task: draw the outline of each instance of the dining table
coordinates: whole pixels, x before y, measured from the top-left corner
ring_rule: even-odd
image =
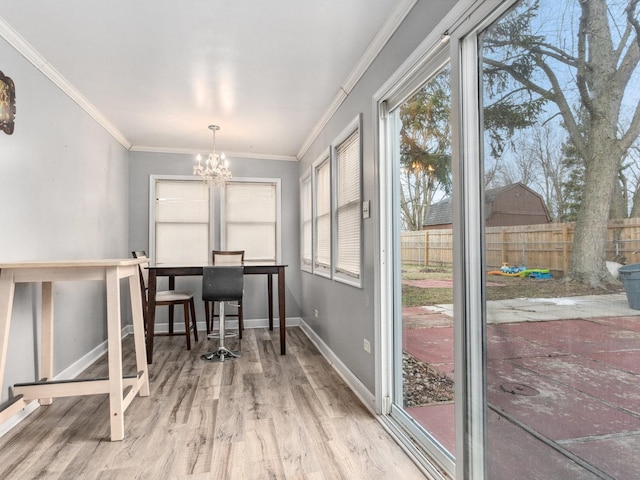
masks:
[[[204,265],[148,264],[148,282],[146,322],[146,329],[147,333],[146,344],[147,364],[153,363],[153,357],[155,324],[157,283],[159,277],[169,277],[169,290],[175,289],[175,277],[188,276],[202,276]],[[285,269],[288,265],[273,263],[244,263],[244,275],[263,275],[267,277],[269,324],[269,330],[273,330],[273,275],[277,275],[278,287],[279,329],[281,355],[286,355],[286,317],[285,294]]]

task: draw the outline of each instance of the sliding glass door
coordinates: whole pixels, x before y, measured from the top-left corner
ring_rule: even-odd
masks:
[[[391,237],[393,256],[387,281],[392,291],[393,314],[388,326],[392,336],[390,362],[390,417],[415,441],[432,455],[443,469],[452,472],[455,444],[454,404],[453,279],[451,200],[452,191],[451,170],[451,128],[450,73],[446,55],[436,55],[425,66],[420,76],[400,85],[384,106],[389,108],[385,120],[393,202],[388,214],[393,228]]]
[[[628,284],[640,281],[639,246],[640,159],[638,155],[640,126],[640,55],[637,1],[592,0],[525,0],[490,22],[479,34],[478,56],[481,60],[484,188],[485,325],[487,341],[487,470],[491,479],[533,478],[628,479],[638,477],[637,449],[640,445],[640,317],[614,276]]]
[[[640,444],[640,221],[640,3],[634,0],[487,0],[460,3],[460,10],[443,24],[441,39],[430,38],[432,49],[407,67],[376,96],[380,118],[380,314],[381,362],[379,406],[399,437],[439,475],[469,479],[637,479],[636,452]]]

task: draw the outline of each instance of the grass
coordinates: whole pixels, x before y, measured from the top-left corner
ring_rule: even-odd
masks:
[[[607,290],[601,289],[593,289],[588,286],[573,282],[563,282],[562,278],[542,279],[538,280],[527,277],[511,277],[495,275],[488,275],[486,281],[500,286],[486,286],[486,300],[499,300],[515,298],[553,298],[623,292],[623,285],[611,287]],[[449,304],[453,303],[453,288],[421,288],[408,285],[402,285],[402,299],[403,307]],[[428,267],[410,266],[404,265],[403,270],[403,279],[408,280],[448,279],[453,277],[451,268],[443,266],[439,267]]]
[[[448,266],[429,266],[425,267],[412,265],[404,265],[402,269],[402,278],[405,280],[414,280],[437,279],[452,279],[452,269]]]

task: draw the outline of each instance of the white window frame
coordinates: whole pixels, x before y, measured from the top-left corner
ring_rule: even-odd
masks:
[[[363,248],[362,189],[363,185],[362,178],[362,157],[362,114],[355,117],[338,136],[333,143],[331,149],[332,195],[332,241],[333,253],[332,272],[334,280],[356,287],[362,288],[363,256]],[[339,148],[354,135],[357,135],[358,149],[357,156],[358,160],[357,171],[358,176],[357,183],[358,199],[339,206],[339,190],[341,183],[339,163]],[[340,234],[338,221],[341,210],[355,208],[357,212],[358,224],[357,228],[358,234],[358,247],[357,272],[349,272],[339,266],[340,250]]]
[[[281,202],[281,178],[251,177],[235,177],[227,182],[231,184],[248,183],[261,183],[274,185],[276,190],[276,240],[275,263],[279,265],[282,261],[282,237],[281,233],[282,227]],[[220,245],[223,250],[227,248],[226,241],[227,226],[226,215],[226,200],[225,187],[220,190]],[[260,263],[266,263],[258,259],[253,259],[245,257],[245,263],[249,263],[253,262]]]
[[[150,175],[149,180],[149,246],[148,255],[151,262],[156,264],[156,186],[159,181],[196,182],[203,184],[203,188],[209,188],[209,219],[208,223],[209,227],[208,248],[210,251],[214,241],[215,227],[215,210],[214,197],[210,188],[204,184],[201,179],[190,176],[162,175]]]
[[[300,179],[300,262],[301,270],[306,272],[313,273],[314,255],[314,230],[313,201],[314,197],[312,176],[311,169],[308,169]],[[309,248],[309,258],[304,258],[305,247]],[[306,228],[308,222],[308,231]],[[308,239],[306,234],[308,232]]]
[[[332,211],[332,202],[331,198],[332,194],[332,170],[330,150],[327,150],[313,163],[312,168],[313,228],[315,233],[313,239],[313,273],[327,278],[332,278],[333,253],[332,248],[333,237],[332,239],[332,223],[331,219]],[[328,187],[329,203],[327,215],[329,222],[329,246],[328,251],[329,261],[327,265],[322,265],[318,263],[318,254],[319,230],[317,225],[318,219],[318,208],[319,204],[318,197],[319,192],[318,183],[318,170],[326,165],[329,170],[328,173],[329,183]]]

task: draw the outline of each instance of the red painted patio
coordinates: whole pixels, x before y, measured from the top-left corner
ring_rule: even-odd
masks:
[[[488,436],[491,479],[536,478],[546,479],[593,478],[640,479],[640,464],[636,458],[640,446],[640,316],[621,317],[602,317],[492,324],[487,327],[487,393],[489,402],[488,423]],[[453,328],[452,317],[420,307],[403,309],[403,347],[407,352],[453,378]],[[409,408],[408,412],[449,451],[454,452],[454,404],[450,403]]]

